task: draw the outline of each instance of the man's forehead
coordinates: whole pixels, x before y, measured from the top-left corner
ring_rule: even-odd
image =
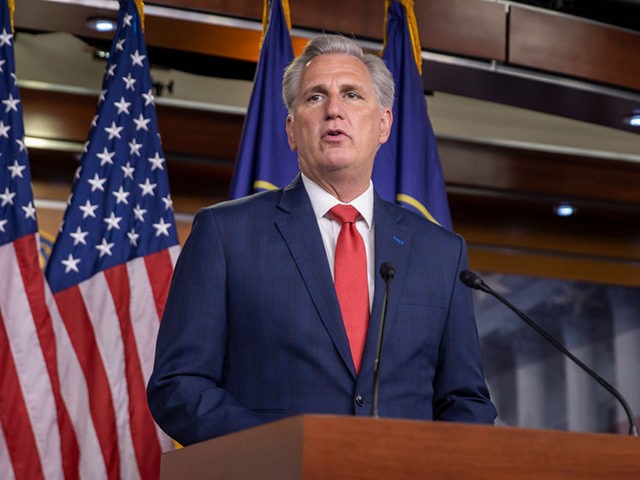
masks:
[[[306,64],[302,74],[302,84],[324,85],[338,81],[342,84],[347,84],[360,85],[371,84],[371,78],[365,64],[358,58],[354,56],[345,54],[324,54],[313,58]],[[310,89],[310,85],[305,86]]]

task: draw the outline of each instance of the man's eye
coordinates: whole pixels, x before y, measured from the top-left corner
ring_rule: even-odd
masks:
[[[308,101],[312,102],[316,102],[320,100],[322,98],[320,94],[313,94],[308,97]]]
[[[359,94],[356,92],[347,92],[345,96],[347,97],[345,98],[354,99],[361,98]]]

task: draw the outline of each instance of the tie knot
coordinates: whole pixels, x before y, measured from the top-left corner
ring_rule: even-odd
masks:
[[[332,217],[342,223],[354,223],[360,215],[359,211],[355,207],[348,205],[339,204],[330,209],[329,212]]]

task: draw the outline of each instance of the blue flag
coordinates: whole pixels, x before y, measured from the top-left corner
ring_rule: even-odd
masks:
[[[271,0],[269,18],[261,49],[252,93],[244,126],[230,191],[230,198],[238,198],[258,191],[286,186],[298,172],[297,154],[290,150],[285,129],[287,113],[281,94],[282,78],[285,68],[293,58],[293,50],[289,32],[285,18],[283,4],[288,7],[288,0]]]
[[[375,162],[372,176],[375,187],[381,196],[390,201],[394,201],[435,221],[447,229],[451,229],[451,221],[444,182],[434,134],[428,115],[423,90],[423,85],[414,50],[417,40],[417,28],[413,22],[415,36],[413,42],[410,33],[409,19],[415,19],[409,2],[402,3],[397,0],[391,0],[387,11],[386,34],[386,45],[383,53],[383,57],[394,78],[397,94],[393,109],[394,120],[389,140],[379,149]]]

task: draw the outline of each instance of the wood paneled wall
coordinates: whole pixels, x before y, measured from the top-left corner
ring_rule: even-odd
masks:
[[[478,269],[640,285],[640,165],[632,163],[496,146],[460,140],[438,139],[455,228],[467,238],[472,268]],[[640,35],[573,18],[520,7],[515,4],[482,0],[417,0],[415,6],[423,48],[463,58],[529,68],[640,93]],[[176,211],[191,214],[202,206],[225,200],[242,127],[243,116],[159,105],[158,112]],[[175,18],[147,17],[146,32],[148,45],[221,57],[253,61],[257,60],[259,31],[183,21],[178,14]],[[96,97],[22,89],[27,136],[83,143],[96,106]],[[383,2],[364,0],[290,0],[294,27],[338,32],[378,41],[382,40]],[[35,196],[46,199],[66,200],[76,165],[75,152],[31,148]],[[64,21],[85,16],[90,7],[26,0],[34,3],[34,9],[16,11],[16,26],[46,30],[48,25],[80,35],[88,33]],[[155,0],[154,4],[260,21],[262,13],[261,0]],[[467,90],[480,98],[498,97],[496,90],[506,91],[510,86],[486,71],[481,83],[472,71],[456,70],[456,78],[439,78],[436,88],[465,90],[460,83],[476,84]],[[567,95],[564,110],[588,121],[600,112],[583,113],[590,108],[606,110],[606,97],[599,98],[604,104],[585,106],[582,97]],[[580,214],[571,219],[554,218],[549,210],[561,199],[577,202]],[[43,228],[55,233],[62,212],[43,208],[39,213]],[[533,99],[544,96],[535,84],[501,100],[518,103],[518,96]],[[188,219],[180,224],[180,239],[185,240],[189,225]],[[544,111],[542,100],[526,104]],[[295,38],[295,50],[299,51],[305,39]]]

